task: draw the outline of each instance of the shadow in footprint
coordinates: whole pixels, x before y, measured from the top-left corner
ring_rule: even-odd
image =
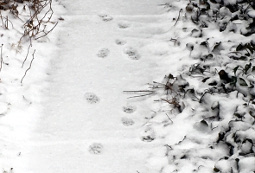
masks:
[[[113,17],[110,16],[106,14],[100,14],[99,16],[103,21],[107,22],[113,20]]]
[[[141,136],[141,140],[145,142],[153,142],[151,141],[155,140],[155,133],[154,129],[150,126],[146,126],[144,130],[142,132]]]
[[[124,40],[116,39],[115,42],[117,45],[125,45],[127,42]]]
[[[133,49],[135,48],[130,47],[128,49],[127,47],[124,51],[125,55],[126,53],[130,59],[135,60],[139,60],[140,59],[140,55],[138,54],[137,50]]]
[[[122,23],[118,23],[118,27],[121,29],[125,29],[130,27],[130,24],[125,22],[120,22]]]
[[[100,143],[94,143],[90,145],[89,148],[89,152],[92,154],[96,154],[97,155],[102,153],[103,149],[103,145]]]
[[[98,57],[103,58],[107,57],[109,55],[110,51],[110,50],[106,48],[102,48],[104,49],[99,50],[97,54]]]
[[[87,93],[86,92],[85,96],[84,96],[88,103],[93,104],[98,103],[100,100],[98,96],[97,96],[93,93],[89,93],[91,92]]]
[[[132,113],[136,111],[136,107],[134,106],[129,106],[131,105],[127,106],[123,106],[123,112],[128,113]]]
[[[129,118],[124,117],[120,119],[122,120],[121,121],[124,126],[130,126],[134,125],[135,122],[133,122],[135,121]]]

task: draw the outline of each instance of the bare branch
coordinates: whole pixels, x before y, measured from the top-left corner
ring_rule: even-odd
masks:
[[[30,50],[30,49],[32,46],[30,41],[30,45],[28,47],[26,58],[24,60],[22,64],[22,69],[24,65],[24,64],[26,61],[28,57]]]
[[[182,11],[182,9],[180,9],[179,12],[178,18],[177,18],[175,23],[174,25],[175,27],[180,17],[180,15]]]
[[[31,68],[33,61],[35,57],[36,56],[34,56],[36,51],[35,49],[32,55],[33,57],[28,68],[25,72],[25,73],[20,82],[23,83],[23,81],[27,73]]]

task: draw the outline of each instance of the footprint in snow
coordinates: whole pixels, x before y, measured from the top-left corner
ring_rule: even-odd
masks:
[[[92,154],[98,155],[96,154],[101,154],[103,149],[103,145],[100,143],[94,143],[89,146],[89,152]]]
[[[88,103],[93,104],[94,104],[100,101],[99,97],[97,96],[93,93],[86,93],[85,95],[85,99],[86,99]]]
[[[125,45],[126,43],[126,41],[124,40],[116,39],[115,42],[117,45]]]
[[[125,29],[130,27],[130,24],[125,22],[120,22],[122,23],[118,23],[118,27],[121,29]]]
[[[129,106],[131,105],[127,106],[123,106],[123,111],[126,113],[132,113],[136,111],[136,107],[134,106]]]
[[[140,59],[140,55],[138,54],[137,50],[133,49],[135,48],[130,47],[128,49],[127,47],[124,51],[125,55],[126,53],[130,59],[135,60],[139,60]]]
[[[156,137],[154,129],[149,125],[147,126],[146,126],[144,130],[142,132],[141,136],[141,140],[145,142],[153,142],[151,141],[155,140]]]
[[[132,119],[123,117],[121,120],[123,125],[126,126],[130,126],[134,125],[135,121],[134,123],[134,119],[133,121]]]
[[[110,16],[106,14],[100,14],[99,16],[103,21],[107,22],[113,20],[113,17]]]
[[[104,49],[99,50],[97,54],[98,57],[103,58],[107,57],[109,55],[110,51],[110,50],[106,48],[102,48]]]

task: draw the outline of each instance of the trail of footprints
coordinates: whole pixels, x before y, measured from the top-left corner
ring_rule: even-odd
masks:
[[[89,153],[96,155],[102,154],[103,150],[103,144],[101,143],[92,143],[89,147],[88,149]],[[91,92],[86,92],[84,96],[87,103],[91,104],[95,104],[99,102],[100,100],[100,98],[95,94]],[[135,121],[131,118],[127,117],[123,117],[121,118],[121,122],[125,127],[131,126],[135,124]],[[135,112],[136,111],[136,107],[131,105],[127,105],[129,106],[124,106],[122,107],[122,111],[127,114],[131,114]]]
[[[131,126],[135,124],[135,121],[132,119],[127,117],[123,117],[122,116],[121,121],[124,126]],[[124,113],[131,114],[135,112],[136,111],[136,107],[134,106],[129,105],[127,106],[123,106],[123,108],[122,108]]]
[[[137,50],[135,48],[131,47],[126,47],[125,49],[124,47],[123,53],[129,57],[129,59],[134,60],[139,60],[141,57]],[[97,54],[97,57],[101,58],[105,58],[110,54],[110,50],[107,48],[103,48],[99,50]],[[117,39],[116,41],[115,39],[115,43],[118,45],[125,45],[126,43],[126,41],[125,40],[121,40]]]
[[[141,57],[137,50],[135,48],[131,47],[127,47],[123,49],[123,52],[129,59],[134,60],[139,60]],[[103,145],[100,143],[92,143],[89,147],[88,149],[89,153],[96,155],[102,154],[103,150]],[[100,99],[95,93],[91,92],[86,92],[88,93],[85,93],[84,97],[88,104],[96,104],[101,101],[100,100]],[[132,118],[128,117],[125,116],[120,119],[123,126],[130,127],[128,126],[132,126],[136,123],[135,122]],[[105,58],[109,56],[110,52],[111,51],[107,48],[103,48],[99,49],[96,55],[100,58]],[[122,111],[126,114],[131,114],[135,112],[136,111],[136,107],[131,105],[127,105],[122,107]],[[114,18],[106,14],[102,14],[98,16],[100,17],[102,21],[107,22],[112,21],[113,19]],[[126,29],[130,27],[130,24],[126,22],[122,22],[118,23],[118,28],[121,29]],[[127,41],[122,39],[116,39],[114,43],[121,46],[127,44]],[[142,138],[143,141],[150,141],[154,140],[152,138],[147,136]]]
[[[139,60],[141,57],[137,50],[132,47],[126,47],[125,49],[124,47],[123,53],[129,57],[129,59],[134,60]],[[110,50],[107,48],[103,48],[99,50],[98,49],[97,56],[97,57],[101,58],[105,58],[110,54]],[[124,45],[127,43],[125,42],[127,41],[118,39],[114,41],[116,42],[115,43],[118,45]]]
[[[135,48],[131,47],[128,47],[124,48],[123,52],[129,59],[134,60],[139,60],[141,57],[137,50]],[[103,48],[97,51],[97,57],[101,58],[105,58],[110,55],[110,50],[107,48]],[[103,22],[108,22],[114,19],[110,16],[106,14],[100,14],[99,16]],[[122,21],[124,22],[120,22],[117,24],[119,29],[125,29],[130,27],[130,23],[126,22]],[[126,40],[120,39],[116,39],[115,42],[118,45],[124,45],[128,42]]]

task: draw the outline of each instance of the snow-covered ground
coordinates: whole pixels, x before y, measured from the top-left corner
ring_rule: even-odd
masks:
[[[134,1],[129,2],[121,1],[107,1],[103,3],[99,1],[86,1],[81,0],[76,2],[64,1],[67,12],[62,17],[66,20],[59,30],[57,44],[58,52],[52,59],[48,78],[49,86],[44,93],[46,97],[43,101],[43,112],[32,135],[24,150],[22,158],[26,161],[24,172],[53,172],[110,172],[155,172],[144,164],[149,153],[158,150],[157,144],[144,142],[140,138],[140,128],[145,122],[142,117],[151,113],[148,105],[137,104],[127,100],[127,95],[123,94],[123,89],[130,89],[141,87],[151,80],[152,75],[145,75],[154,72],[153,66],[157,67],[161,57],[146,57],[139,49],[139,45],[145,46],[154,41],[151,37],[156,32],[162,33],[160,25],[164,24],[157,8],[157,2],[149,1],[140,2]]]
[[[252,117],[245,116],[241,122],[231,116],[239,111],[245,103],[240,93],[232,92],[228,94],[207,94],[208,83],[218,82],[219,77],[211,74],[230,64],[220,57],[222,49],[216,49],[215,42],[221,42],[230,50],[241,38],[245,43],[252,38],[230,33],[222,33],[210,25],[209,29],[198,30],[188,17],[186,1],[152,0],[82,0],[70,1],[53,1],[54,16],[52,20],[59,22],[57,27],[46,37],[34,42],[27,60],[21,68],[27,53],[28,43],[23,43],[24,48],[14,47],[18,36],[9,34],[3,42],[4,45],[8,43],[8,49],[3,49],[4,64],[1,74],[1,95],[0,114],[3,115],[0,120],[0,167],[3,171],[19,173],[70,173],[87,172],[124,173],[219,172],[237,172],[248,173],[255,171],[253,154],[244,155],[255,150]],[[215,61],[209,62],[209,70],[210,78],[204,79],[201,72],[200,63],[199,58],[211,52],[219,55]],[[241,138],[241,145],[231,146],[231,132]],[[22,82],[22,78],[33,57],[33,64]],[[202,47],[200,43],[206,39],[209,48]],[[228,144],[224,143],[223,138],[227,138]],[[149,96],[139,97],[144,94]],[[35,55],[31,54],[36,50]],[[228,42],[233,39],[233,43]],[[184,95],[181,90],[185,90]]]
[[[45,52],[50,52],[50,66],[47,70],[46,82],[41,81],[45,86],[40,93],[40,107],[35,107],[36,114],[41,113],[32,123],[36,126],[32,129],[27,127],[30,133],[20,147],[19,160],[12,166],[16,172],[79,172],[83,171],[106,172],[152,172],[158,169],[145,164],[152,153],[162,152],[165,148],[158,148],[158,144],[141,141],[141,127],[146,126],[144,117],[152,115],[150,105],[145,102],[136,102],[132,100],[127,100],[128,95],[124,94],[123,91],[142,87],[156,77],[164,75],[164,69],[158,72],[161,63],[168,53],[168,41],[153,36],[165,34],[168,28],[167,17],[161,14],[163,10],[157,5],[161,2],[147,1],[140,2],[110,1],[105,3],[93,1],[82,1],[70,2],[64,1],[65,13],[60,16],[65,19],[50,37],[52,41],[44,45]],[[155,44],[157,39],[164,49],[159,51]],[[56,48],[52,44],[56,43]],[[151,53],[147,54],[148,49]]]

